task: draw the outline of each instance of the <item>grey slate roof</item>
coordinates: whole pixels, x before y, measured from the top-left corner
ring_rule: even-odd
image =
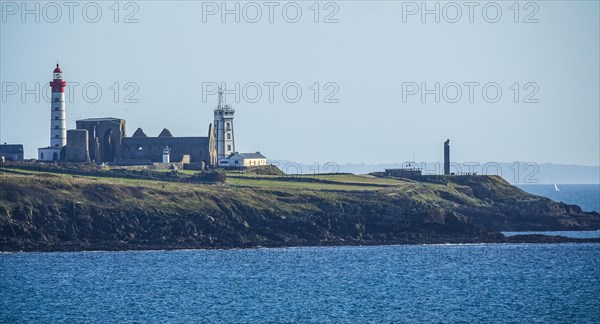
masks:
[[[19,144],[1,144],[0,147],[0,154],[23,154],[23,145]]]
[[[230,154],[230,157],[236,155],[236,154],[240,156],[245,159],[265,159],[267,158],[260,153],[261,152],[249,153],[236,153],[238,152]]]
[[[166,128],[164,128],[158,136],[159,137],[173,137],[172,133]]]
[[[123,119],[111,117],[101,117],[99,118],[90,118],[77,120],[77,121],[88,122],[93,122],[110,121],[119,121]]]
[[[144,137],[144,138],[148,137],[144,132],[142,128],[138,128],[134,133],[132,136],[133,137]]]

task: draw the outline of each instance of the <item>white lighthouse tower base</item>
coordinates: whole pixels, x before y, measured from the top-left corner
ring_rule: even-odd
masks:
[[[62,148],[48,147],[44,148],[39,148],[38,151],[38,160],[43,161],[57,161],[57,162],[62,160],[61,151],[62,153]]]

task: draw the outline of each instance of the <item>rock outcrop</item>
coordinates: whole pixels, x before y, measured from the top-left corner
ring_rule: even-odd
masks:
[[[125,181],[117,183],[108,180],[51,176],[4,175],[0,181],[0,251],[163,249],[190,248],[235,248],[261,246],[344,245],[487,242],[532,241],[562,241],[558,239],[532,237],[506,239],[499,230],[600,230],[600,214],[582,212],[579,207],[555,202],[545,198],[528,194],[497,177],[455,177],[443,184],[410,182],[402,186],[390,186],[379,190],[351,191],[321,190],[293,190],[171,183],[157,183],[142,185]]]

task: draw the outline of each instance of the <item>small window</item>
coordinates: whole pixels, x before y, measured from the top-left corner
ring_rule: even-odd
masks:
[[[59,98],[54,98],[54,102],[59,102]]]
[[[56,144],[53,146],[57,147],[60,145]]]
[[[59,137],[59,135],[55,135],[55,139],[58,139]]]
[[[231,145],[228,145],[227,148],[228,151],[231,151]]]
[[[40,159],[43,160],[44,160],[44,155],[43,151],[40,155]]]
[[[59,128],[58,124],[56,127],[55,125],[55,129],[59,129]]]
[[[57,107],[55,107],[54,110],[57,111],[60,109]]]
[[[231,139],[231,134],[229,133],[227,133],[227,139]]]
[[[59,117],[57,116],[53,119],[58,120],[59,120]]]

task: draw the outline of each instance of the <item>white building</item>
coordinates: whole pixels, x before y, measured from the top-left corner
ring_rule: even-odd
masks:
[[[66,82],[62,80],[62,72],[58,63],[53,72],[53,81],[49,82],[52,89],[51,100],[51,116],[50,142],[50,146],[38,149],[38,159],[44,161],[59,161],[63,158],[61,155],[62,150],[66,145],[67,140],[65,94],[64,90],[66,85]]]
[[[234,131],[233,126],[233,120],[235,111],[230,105],[223,105],[222,98],[223,90],[219,87],[218,105],[214,112],[214,134],[216,143],[217,157],[217,161],[218,165],[226,165],[227,162],[222,162],[235,151]]]
[[[260,166],[267,165],[267,161],[266,157],[259,152],[251,153],[242,153],[234,152],[226,158],[227,159],[222,160],[221,166],[235,167],[239,167]]]

